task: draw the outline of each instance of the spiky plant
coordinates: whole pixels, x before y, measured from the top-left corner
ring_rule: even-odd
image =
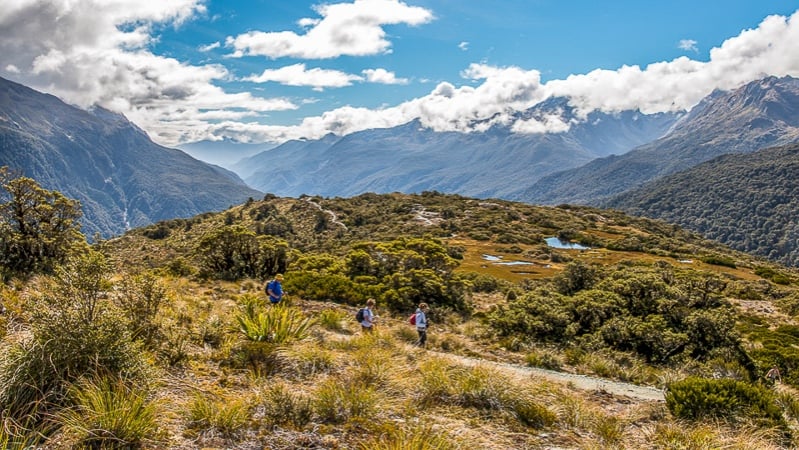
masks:
[[[311,328],[316,323],[312,317],[306,317],[300,309],[293,307],[281,305],[277,305],[258,310],[249,306],[236,316],[240,331],[248,340],[256,342],[267,342],[277,344],[284,344],[296,340],[300,340],[307,337]]]

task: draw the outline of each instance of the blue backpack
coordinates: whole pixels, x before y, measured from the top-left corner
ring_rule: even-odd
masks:
[[[360,323],[361,322],[363,322],[365,314],[365,308],[360,308],[362,309],[359,309],[355,316],[356,321]]]

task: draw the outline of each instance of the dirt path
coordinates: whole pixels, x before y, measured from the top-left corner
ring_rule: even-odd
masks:
[[[445,353],[433,352],[443,357],[454,359],[467,366],[488,365],[513,374],[523,377],[543,378],[550,381],[567,384],[583,390],[606,392],[618,396],[624,396],[645,401],[665,401],[662,389],[642,386],[595,377],[559,372],[545,369],[522,366],[513,364],[489,361],[483,359],[464,357]]]
[[[340,226],[346,230],[348,230],[347,226],[343,222],[339,221],[337,216],[335,212],[331,211],[332,210],[323,209],[322,206],[315,202],[310,197],[306,197],[306,201],[312,205],[313,205],[322,212],[328,214],[331,218],[331,222],[339,226]]]

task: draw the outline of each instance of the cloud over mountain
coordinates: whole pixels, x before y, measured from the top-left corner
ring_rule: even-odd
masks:
[[[328,3],[314,8],[318,16],[296,20],[300,30],[252,30],[228,36],[224,47],[216,40],[194,48],[202,57],[180,59],[155,50],[164,28],[177,29],[209,15],[208,6],[203,0],[177,0],[165,2],[116,1],[10,0],[0,10],[0,73],[81,106],[97,104],[125,115],[163,144],[230,138],[246,142],[276,142],[301,138],[317,139],[329,133],[346,134],[371,128],[390,127],[414,120],[437,131],[479,131],[500,123],[520,133],[563,132],[579,118],[520,118],[515,114],[551,97],[566,97],[584,118],[591,111],[609,112],[636,109],[648,113],[689,109],[715,89],[731,89],[767,75],[799,75],[799,14],[767,16],[757,27],[745,30],[710,51],[706,62],[684,56],[643,65],[623,65],[615,69],[603,68],[542,82],[541,69],[494,64],[481,60],[463,68],[460,80],[441,80],[425,94],[384,106],[368,107],[340,100],[336,107],[323,110],[308,96],[272,95],[262,87],[266,81],[318,90],[351,89],[354,84],[410,85],[419,78],[391,67],[349,69],[347,65],[308,68],[302,60],[330,60],[341,57],[360,58],[393,52],[404,28],[425,26],[442,19],[433,10],[397,0],[356,0],[352,2]],[[266,62],[293,57],[294,61],[237,75],[228,65],[245,57]],[[274,113],[302,109],[315,111],[290,124],[273,121]],[[227,58],[210,55],[225,50]]]

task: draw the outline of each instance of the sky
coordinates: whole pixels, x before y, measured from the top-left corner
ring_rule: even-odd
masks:
[[[81,107],[102,106],[125,115],[160,144],[173,147],[192,142],[229,140],[245,143],[280,143],[290,139],[317,139],[329,133],[344,135],[365,129],[393,127],[416,119],[434,130],[472,132],[500,123],[519,133],[564,132],[573,124],[557,114],[525,120],[514,114],[553,96],[567,97],[583,116],[594,110],[609,112],[638,109],[645,114],[689,109],[715,89],[732,89],[765,76],[799,76],[799,2],[778,0],[671,0],[663,3],[634,0],[333,0],[327,1],[279,0],[3,0],[0,9],[0,76],[50,94]]]

